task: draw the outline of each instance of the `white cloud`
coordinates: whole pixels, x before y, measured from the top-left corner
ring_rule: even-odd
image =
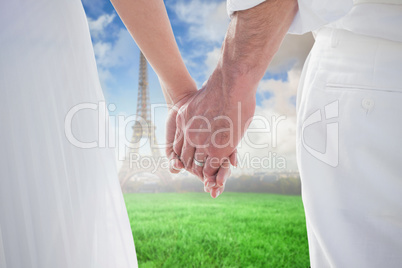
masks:
[[[257,106],[255,114],[256,118],[264,117],[268,125],[261,120],[254,120],[246,134],[249,141],[243,139],[239,151],[240,158],[244,158],[247,153],[252,157],[264,158],[271,152],[276,154],[276,159],[277,165],[272,168],[283,168],[279,165],[280,159],[285,159],[286,165],[286,170],[297,170],[296,155],[296,108],[293,101],[295,97],[300,77],[300,70],[293,68],[288,74],[288,81],[265,79],[260,82],[258,90],[259,93],[269,92],[271,97],[263,101],[261,106]],[[251,129],[265,128],[268,130],[264,133],[257,133]],[[267,148],[257,148],[253,144],[261,145],[267,143]]]
[[[260,82],[258,90],[259,93],[269,92],[272,97],[263,101],[263,106],[268,107],[279,114],[294,113],[295,109],[294,105],[291,100],[295,97],[300,77],[301,70],[294,68],[288,72],[288,81],[275,80],[271,79],[265,79]]]
[[[84,6],[86,11],[88,12],[88,11],[92,14],[100,14],[104,13],[103,9],[106,2],[107,1],[101,0],[81,0]]]
[[[129,71],[129,67],[132,65],[135,60],[135,54],[137,51],[135,43],[128,31],[124,28],[119,30],[112,41],[106,41],[98,40],[94,42],[93,46],[97,64],[98,70],[99,75],[102,87],[106,90],[108,88],[107,83],[109,81],[113,81],[114,77],[111,72],[111,68],[120,67],[127,67],[127,71]]]
[[[215,68],[219,60],[221,52],[221,48],[219,47],[215,47],[212,51],[208,52],[207,55],[205,62],[207,69],[206,67],[205,73],[206,77],[209,77],[211,75]]]
[[[226,2],[224,1],[218,3],[214,2],[205,2],[198,0],[194,0],[190,1],[180,1],[173,4],[169,5],[175,12],[179,20],[190,25],[188,34],[190,39],[197,40],[204,42],[210,42],[219,43],[223,40],[229,21],[226,11]]]
[[[108,69],[104,68],[98,67],[98,72],[99,78],[101,85],[104,90],[108,89],[107,83],[110,81],[115,81],[115,77]]]
[[[117,67],[130,67],[134,61],[137,50],[135,43],[128,31],[124,28],[117,28],[114,24],[114,20],[116,16],[115,12],[108,14],[104,13],[95,19],[88,17],[87,18],[93,42],[93,47],[98,69],[98,72],[102,87],[105,91],[108,87],[106,82],[113,81],[115,75],[111,69]],[[90,5],[92,9],[96,2],[87,1],[85,5]]]
[[[104,42],[100,41],[97,41],[93,46],[95,55],[97,59],[104,59],[106,54],[112,49],[112,47],[111,43]]]
[[[280,48],[272,60],[267,70],[268,72],[275,73],[285,72],[293,68],[301,69],[309,53],[314,42],[311,32],[303,35],[293,35],[289,34],[285,36]]]
[[[134,55],[135,43],[128,31],[124,28],[125,29],[120,29],[116,36],[116,39],[111,42],[107,42],[101,41],[95,42],[94,47],[98,65],[105,68],[109,68],[119,66],[123,66],[131,64],[133,61]]]
[[[95,20],[88,17],[88,24],[91,32],[91,36],[94,38],[98,38],[104,34],[104,31],[106,27],[112,23],[116,15],[117,14],[111,13],[113,14],[104,14],[100,16]]]

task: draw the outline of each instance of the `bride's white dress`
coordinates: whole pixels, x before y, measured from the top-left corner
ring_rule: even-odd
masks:
[[[79,103],[97,103],[104,100],[98,77],[88,26],[81,2],[77,0],[9,0],[0,2],[0,193],[0,268],[61,268],[65,267],[74,268],[105,267],[114,268],[137,267],[137,262],[129,221],[117,178],[113,149],[102,148],[82,149],[71,144],[66,137],[64,125],[67,112]],[[98,140],[98,110],[85,109],[73,117],[72,132],[78,140],[89,142]]]

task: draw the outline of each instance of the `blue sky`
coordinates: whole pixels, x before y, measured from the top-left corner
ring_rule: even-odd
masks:
[[[134,115],[136,110],[139,58],[139,50],[109,1],[103,0],[82,0],[89,24],[101,83],[107,103],[114,103],[117,108],[110,115]],[[176,40],[187,68],[199,87],[211,74],[217,62],[221,45],[225,34],[229,19],[226,13],[226,2],[219,0],[166,0],[165,2]],[[295,128],[295,94],[301,67],[311,45],[311,38],[291,36],[285,40],[281,50],[268,69],[261,83],[256,97],[258,106],[256,112],[268,118],[274,114],[286,114],[289,126],[285,127],[284,132],[289,133],[289,128]],[[149,86],[151,103],[165,103],[157,77],[149,65]],[[166,112],[161,109],[155,115],[155,122],[157,129],[157,138],[161,143],[164,139],[164,125]],[[284,153],[289,161],[289,169],[295,169],[294,151],[286,149]],[[244,152],[252,151],[257,155],[264,155],[265,151],[256,151],[244,145]],[[294,139],[294,135],[283,134],[284,144],[287,139]],[[131,130],[127,129],[127,135],[131,136]],[[260,137],[263,141],[266,137]]]

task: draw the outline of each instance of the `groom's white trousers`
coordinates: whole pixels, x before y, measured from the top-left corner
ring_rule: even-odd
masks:
[[[402,42],[388,38],[354,33],[348,30],[331,26],[323,28],[316,33],[316,42],[304,67],[298,94],[298,138],[297,152],[302,181],[302,192],[306,215],[311,263],[311,267],[402,267],[402,82]]]

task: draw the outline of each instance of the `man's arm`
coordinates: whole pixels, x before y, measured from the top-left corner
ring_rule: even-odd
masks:
[[[248,10],[235,12],[232,17],[222,48],[221,57],[213,75],[209,79],[220,81],[222,85],[221,89],[223,95],[233,95],[234,98],[241,99],[245,96],[254,98],[258,84],[264,75],[269,64],[279,47],[292,22],[295,15],[298,9],[297,0],[268,0]]]
[[[219,195],[223,190],[225,181],[216,176],[219,167],[208,159],[222,159],[231,155],[243,136],[254,113],[255,107],[255,96],[258,84],[262,78],[271,60],[278,49],[298,9],[297,0],[268,0],[251,9],[235,12],[232,17],[221,51],[221,56],[216,68],[206,84],[192,101],[186,105],[183,111],[183,116],[180,121],[188,122],[193,116],[201,116],[209,120],[212,130],[209,134],[189,132],[185,129],[181,129],[185,137],[192,142],[185,140],[175,146],[174,151],[182,157],[182,162],[191,163],[194,151],[206,159],[203,172],[205,178],[204,182],[213,197]],[[228,127],[228,123],[221,120],[213,120],[217,117],[222,115],[231,119],[232,126],[234,131],[220,131]],[[203,122],[194,121],[188,129],[203,129]],[[238,103],[241,103],[241,121],[238,120]],[[197,169],[197,166],[185,165],[188,170]],[[230,144],[222,148],[213,144],[218,141],[218,145]],[[209,145],[204,149],[199,149],[202,144]]]

